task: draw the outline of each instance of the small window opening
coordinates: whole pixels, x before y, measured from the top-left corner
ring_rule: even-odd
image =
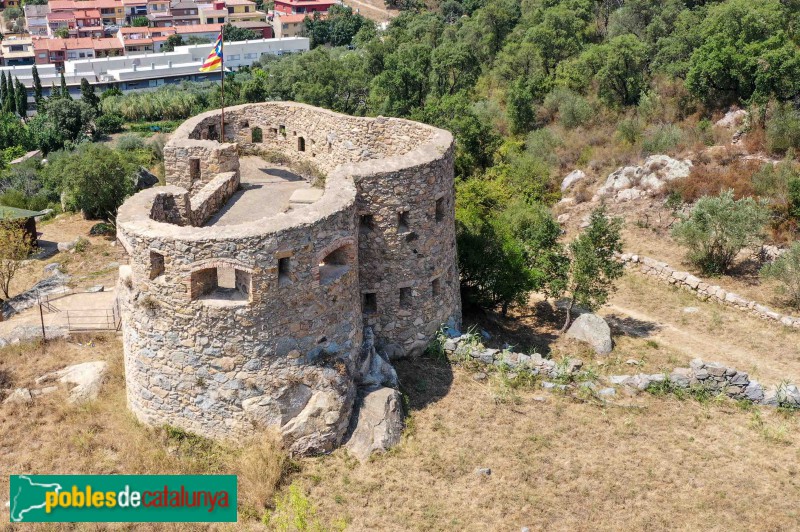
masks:
[[[435,298],[435,297],[439,297],[441,294],[441,285],[440,280],[441,279],[437,278],[431,281],[432,296]]]
[[[279,133],[285,137],[286,135],[286,129],[285,125],[280,125],[279,128]]]
[[[402,211],[398,213],[398,233],[404,233],[409,232],[410,228],[409,219],[409,211]]]
[[[412,304],[412,289],[409,287],[399,288],[399,301],[400,307],[406,309],[411,308]]]
[[[291,283],[290,264],[290,257],[278,258],[278,275],[279,287]]]
[[[369,214],[361,214],[360,217],[360,225],[359,223],[361,229],[367,231],[371,231],[374,227],[374,220],[373,215]]]
[[[191,276],[191,300],[199,299],[227,301],[247,301],[251,292],[252,277],[249,272],[237,269],[232,266],[220,266],[216,268],[206,268],[193,272]]]
[[[445,214],[444,209],[444,198],[440,198],[436,200],[435,207],[435,220],[440,223],[444,218]]]
[[[259,143],[263,142],[263,133],[261,129],[261,128],[256,127],[252,129],[251,134],[251,142],[254,143]]]
[[[306,148],[305,141],[306,140],[302,137],[298,137],[297,146],[298,151],[304,152]]]
[[[209,126],[208,127],[208,139],[211,140],[218,140],[218,133],[216,125],[211,125]]]
[[[150,251],[150,280],[154,279],[164,274],[165,270],[165,260],[163,255],[154,251]]]
[[[239,127],[242,129],[245,129],[249,127],[249,121],[245,120],[241,122],[240,123]]]
[[[363,293],[362,308],[364,314],[373,314],[377,312],[377,294],[373,292]]]
[[[278,134],[278,129],[276,128],[270,128],[270,134],[273,136],[277,136]]]
[[[328,284],[343,276],[349,271],[351,259],[348,245],[343,245],[325,256],[319,264],[319,277],[321,285]]]
[[[199,158],[190,158],[189,162],[190,164],[190,178],[192,182],[196,181],[200,179],[200,162]]]

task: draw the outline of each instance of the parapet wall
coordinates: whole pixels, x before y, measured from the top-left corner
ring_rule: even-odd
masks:
[[[141,192],[127,201],[118,212],[118,236],[130,256],[130,267],[121,278],[120,287],[129,407],[143,421],[154,424],[168,423],[211,437],[236,437],[263,426],[279,429],[295,452],[323,452],[339,444],[346,429],[361,373],[363,325],[374,326],[377,346],[393,357],[419,353],[441,323],[460,324],[460,311],[455,248],[452,137],[448,132],[404,120],[354,118],[299,104],[271,103],[226,108],[225,145],[214,140],[219,114],[213,111],[189,120],[177,129],[164,149],[168,186]],[[325,174],[324,192],[317,202],[265,217],[254,211],[252,219],[236,225],[202,226],[229,199],[239,182],[239,154],[257,154],[315,168]]]

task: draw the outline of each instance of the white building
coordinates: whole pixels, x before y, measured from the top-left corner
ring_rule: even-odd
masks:
[[[209,44],[179,46],[172,52],[64,61],[64,76],[71,93],[78,97],[81,79],[85,78],[100,90],[116,87],[123,91],[155,88],[162,85],[184,81],[220,80],[220,72],[200,73],[199,68],[211,49]],[[226,69],[233,70],[254,64],[263,55],[279,55],[309,51],[309,38],[294,37],[281,39],[265,39],[224,43]],[[60,85],[60,74],[54,65],[36,65],[44,92],[48,94],[52,84]],[[29,90],[33,85],[31,65],[0,68],[0,72],[10,72],[12,78],[18,78]]]

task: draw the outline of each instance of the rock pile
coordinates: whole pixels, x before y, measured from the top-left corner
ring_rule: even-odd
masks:
[[[489,365],[500,366],[504,365],[509,368],[519,370],[525,369],[536,375],[540,375],[550,378],[557,378],[566,374],[576,374],[580,372],[583,364],[579,358],[572,359],[565,366],[559,366],[555,361],[543,358],[540,354],[536,353],[530,355],[511,351],[488,348],[477,342],[469,335],[463,335],[447,339],[444,343],[443,348],[448,357],[455,360],[472,360]]]
[[[691,170],[692,163],[689,159],[683,160],[674,159],[666,155],[653,155],[648,157],[642,165],[622,167],[609,174],[605,183],[598,191],[593,201],[603,198],[613,198],[619,201],[626,201],[660,193],[667,182],[680,178],[688,176]]]
[[[672,268],[668,264],[646,257],[627,253],[620,255],[620,259],[625,265],[637,266],[640,272],[653,277],[662,282],[678,286],[692,292],[700,299],[712,301],[748,312],[762,319],[778,322],[786,326],[800,328],[800,318],[781,314],[753,300],[748,300],[737,294],[726,290],[717,285],[713,285],[687,272],[678,271]]]
[[[94,399],[98,396],[107,372],[108,364],[104,361],[92,361],[65,367],[61,370],[46,374],[36,379],[35,383],[40,388],[18,388],[11,391],[2,404],[25,403],[33,401],[36,397],[49,394],[57,390],[60,384],[66,385],[69,390],[68,402],[73,403],[78,403]]]

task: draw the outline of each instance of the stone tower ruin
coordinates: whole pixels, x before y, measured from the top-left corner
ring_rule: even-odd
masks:
[[[265,103],[226,108],[226,127],[221,136],[218,110],[186,120],[173,134],[164,149],[167,186],[142,191],[127,200],[118,213],[118,236],[130,259],[121,269],[118,289],[122,315],[128,406],[141,421],[151,424],[170,424],[211,438],[236,438],[263,426],[279,430],[295,453],[327,452],[339,444],[347,430],[358,386],[374,377],[376,361],[419,355],[441,325],[460,326],[460,300],[455,248],[453,138],[449,132],[402,119],[351,117],[297,103]]]

